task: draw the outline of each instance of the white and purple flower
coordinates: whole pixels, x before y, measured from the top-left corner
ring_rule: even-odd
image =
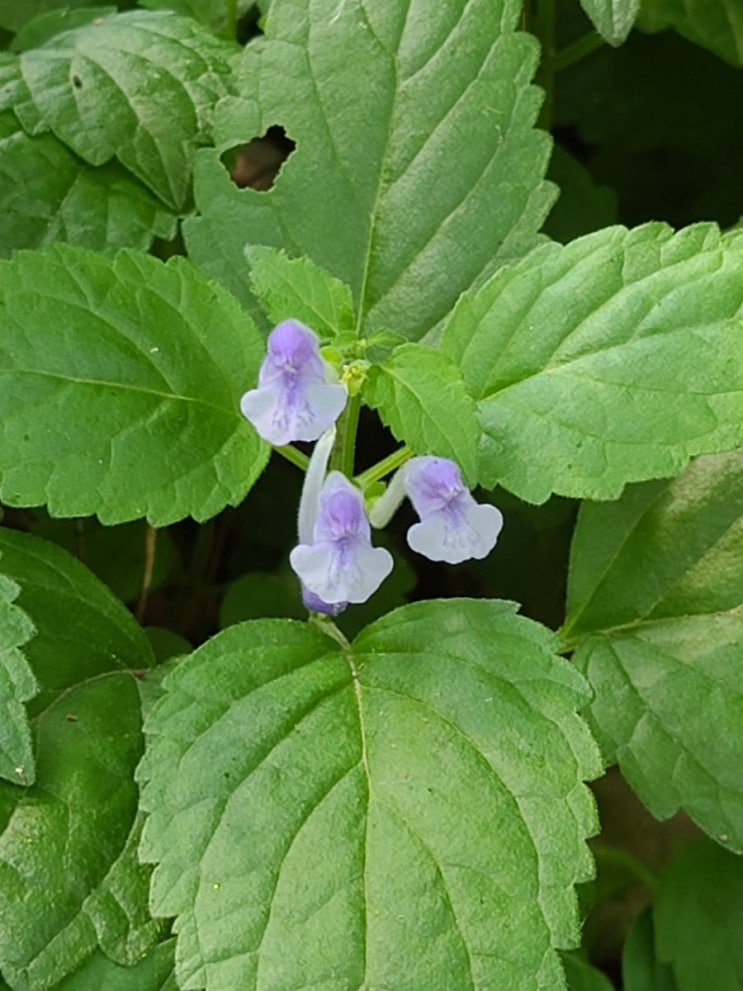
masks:
[[[318,439],[336,420],[346,405],[347,393],[343,385],[330,380],[333,371],[320,354],[318,337],[313,331],[298,321],[289,319],[278,324],[269,335],[267,355],[260,368],[258,387],[243,394],[240,405],[242,413],[253,425],[260,436],[273,445],[280,446],[296,441],[312,441]]]
[[[408,529],[407,538],[409,547],[432,560],[455,564],[470,559],[482,559],[493,549],[503,525],[503,516],[495,506],[488,504],[478,504],[462,480],[458,466],[451,460],[432,456],[412,457],[392,479],[386,492],[372,510],[371,519],[375,526],[384,526],[407,494],[421,520]]]
[[[388,550],[372,547],[370,525],[365,513],[362,493],[340,472],[334,471],[324,477],[335,434],[334,427],[320,438],[310,461],[301,497],[298,523],[299,543],[290,554],[291,566],[301,581],[303,600],[308,609],[335,617],[350,603],[360,603],[368,599],[392,570],[393,560]]]

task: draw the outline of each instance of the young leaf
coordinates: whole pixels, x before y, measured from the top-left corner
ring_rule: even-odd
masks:
[[[522,255],[536,242],[536,235],[554,196],[543,178],[550,147],[547,136],[532,129],[541,96],[530,83],[538,55],[534,39],[515,30],[522,6],[515,0],[450,0],[445,4],[368,0],[363,4],[302,0],[270,5],[264,43],[246,49],[238,84],[242,97],[222,101],[215,124],[218,143],[225,151],[266,132],[268,127],[280,123],[297,146],[269,192],[238,188],[231,182],[216,152],[203,152],[195,175],[195,197],[200,215],[184,225],[190,256],[209,274],[221,278],[247,305],[243,250],[246,242],[284,248],[295,256],[305,255],[351,286],[357,310],[357,330],[366,337],[384,327],[418,340],[445,316],[460,293],[504,261]]]
[[[713,988],[717,991],[739,991],[743,977],[743,953],[739,936],[743,922],[743,863],[741,859],[709,843],[699,843],[687,848],[666,870],[656,896],[653,909],[658,957],[670,964],[679,991],[697,991],[704,988]]]
[[[477,442],[479,435],[475,403],[467,393],[458,368],[443,354],[420,344],[408,343],[396,348],[386,363],[371,367],[363,394],[366,402],[378,411],[381,419],[391,430],[396,439],[407,444],[418,455],[434,454],[454,460],[460,465],[467,480],[472,484],[477,474]]]
[[[18,71],[21,82],[4,97],[2,108],[11,107],[23,126],[31,135],[49,130],[89,164],[100,165],[115,157],[173,209],[183,209],[190,194],[192,160],[196,148],[208,140],[213,106],[228,90],[234,46],[218,39],[190,19],[166,12],[134,11],[97,19],[92,23],[52,37],[42,47],[20,53]]]
[[[581,0],[581,6],[601,36],[612,46],[619,46],[625,41],[634,23],[639,11],[641,0]]]
[[[654,815],[665,819],[682,807],[706,832],[737,851],[743,850],[743,791],[740,784],[743,744],[739,729],[743,712],[743,549],[743,452],[697,459],[678,479],[631,488],[615,505],[585,505],[580,514],[572,549],[565,639],[579,643],[574,660],[590,681],[595,694],[589,709],[592,725],[607,758],[617,760],[625,777]]]
[[[232,627],[211,640],[168,676],[163,697],[148,716],[149,743],[138,773],[148,817],[140,853],[155,863],[151,903],[158,914],[177,916],[177,977],[181,988],[393,987],[400,991],[434,987],[564,989],[561,965],[551,947],[575,945],[579,935],[573,884],[592,873],[584,838],[596,828],[593,804],[581,781],[601,769],[594,745],[575,711],[585,688],[571,665],[553,654],[554,638],[543,627],[515,616],[512,604],[480,600],[448,600],[406,606],[367,628],[346,651],[315,628],[287,620],[263,620]]]
[[[313,329],[321,339],[334,339],[340,332],[352,330],[354,321],[353,303],[349,287],[306,258],[289,259],[284,252],[271,248],[256,246],[245,249],[250,269],[250,283],[261,308],[274,325],[290,318],[298,319]]]
[[[0,777],[17,784],[32,784],[35,778],[35,766],[28,720],[24,704],[38,692],[38,684],[21,649],[33,636],[35,631],[31,621],[21,608],[14,604],[19,592],[17,584],[2,574],[2,560],[0,560]]]
[[[239,412],[239,395],[255,381],[265,345],[247,316],[225,290],[209,282],[186,260],[174,257],[166,266],[152,257],[125,251],[112,261],[96,253],[57,244],[40,253],[23,253],[0,265],[0,291],[5,319],[0,344],[0,493],[8,505],[47,505],[52,515],[96,515],[110,524],[146,515],[154,525],[162,525],[191,514],[202,520],[241,500],[266,463],[268,449]]]
[[[461,368],[469,391],[477,400],[483,432],[480,451],[479,480],[489,487],[499,483],[528,501],[543,502],[550,493],[593,499],[615,498],[627,482],[677,474],[692,455],[730,449],[743,442],[743,352],[740,347],[740,315],[743,309],[743,231],[722,235],[712,225],[696,225],[675,234],[664,224],[649,224],[634,230],[612,227],[563,246],[551,244],[535,250],[519,264],[499,272],[481,290],[463,297],[444,331],[441,347]]]
[[[37,753],[36,785],[24,789],[0,782],[0,968],[15,991],[48,988],[76,970],[98,945],[120,964],[134,964],[155,941],[161,928],[150,919],[147,906],[148,872],[136,862],[138,795],[131,776],[142,749],[140,701],[134,671],[152,663],[147,639],[123,606],[77,561],[59,548],[28,535],[1,529],[2,571],[21,587],[18,602],[36,626],[37,635],[26,647],[27,658],[42,692],[29,703]]]
[[[111,254],[123,246],[147,250],[155,237],[170,238],[174,235],[176,220],[148,191],[116,162],[93,169],[72,153],[51,134],[30,137],[21,130],[14,116],[7,112],[0,115],[0,251],[5,257],[18,248],[39,248],[52,241],[64,241]]]
[[[637,25],[646,31],[662,31],[671,27],[693,42],[709,50],[735,67],[743,67],[743,17],[739,0],[645,0]]]

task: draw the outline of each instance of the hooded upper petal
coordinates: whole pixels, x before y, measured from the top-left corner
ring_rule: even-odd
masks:
[[[316,440],[333,424],[344,408],[347,400],[347,392],[341,384],[327,381],[328,367],[320,355],[319,340],[313,331],[296,320],[287,320],[276,326],[269,336],[267,353],[260,370],[258,387],[244,394],[240,404],[241,412],[253,425],[260,436],[274,445],[281,446],[297,440],[308,441]]]
[[[503,524],[503,516],[497,508],[489,504],[478,504],[462,481],[458,466],[448,459],[427,456],[414,458],[403,467],[405,490],[420,518],[420,522],[410,527],[407,534],[409,546],[430,559],[455,564],[470,559],[483,559],[494,547]]]
[[[291,551],[290,562],[306,590],[330,607],[339,603],[357,603],[366,601],[392,570],[393,562],[391,555],[384,548],[374,548],[371,544],[369,523],[366,517],[361,492],[339,472],[331,472],[326,480],[319,498],[319,512],[314,525],[313,542],[300,544]]]

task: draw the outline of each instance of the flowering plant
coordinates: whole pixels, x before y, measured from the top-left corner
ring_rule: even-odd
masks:
[[[445,0],[126,0],[121,11],[78,2],[0,0],[0,314],[0,991],[609,991],[733,991],[743,985],[736,940],[742,878],[743,514],[743,242],[738,121],[742,33],[729,0]]]

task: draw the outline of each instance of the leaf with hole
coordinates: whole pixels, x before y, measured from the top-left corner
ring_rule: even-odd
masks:
[[[549,154],[548,137],[532,128],[542,96],[530,83],[538,57],[534,38],[516,31],[521,5],[515,0],[452,0],[445,4],[368,0],[364,4],[305,0],[270,6],[262,43],[247,47],[237,83],[241,96],[221,101],[214,127],[218,147],[226,152],[280,124],[297,146],[268,192],[236,188],[215,151],[198,155],[194,181],[198,215],[184,225],[189,254],[207,273],[221,279],[249,308],[252,304],[245,280],[245,243],[282,247],[293,256],[307,256],[351,287],[357,312],[357,331],[364,337],[386,328],[418,340],[441,321],[461,293],[506,260],[521,256],[534,244],[554,193],[543,180]]]
[[[177,980],[183,989],[395,986],[396,991],[449,987],[559,990],[565,986],[556,947],[574,946],[580,937],[573,884],[590,876],[593,867],[583,840],[597,828],[593,803],[581,780],[600,774],[598,753],[577,712],[586,688],[570,663],[553,654],[554,636],[541,626],[515,615],[512,603],[462,599],[412,604],[368,626],[345,650],[315,627],[287,620],[258,620],[224,630],[177,667],[164,682],[165,693],[147,717],[148,746],[138,773],[148,818],[140,853],[155,864],[151,901],[155,913],[178,918]]]

